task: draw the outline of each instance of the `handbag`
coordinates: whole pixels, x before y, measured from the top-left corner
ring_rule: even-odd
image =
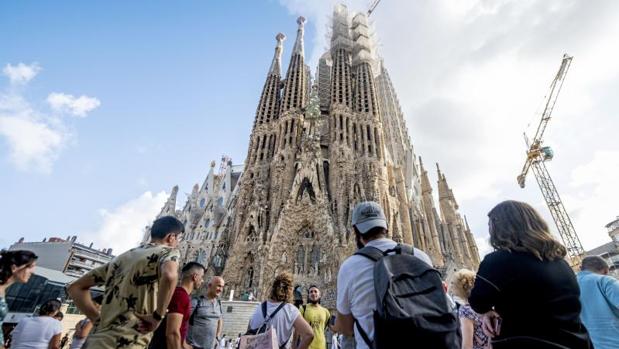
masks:
[[[271,328],[264,332],[254,335],[244,335],[240,337],[239,349],[278,349],[279,347],[277,334],[275,328],[271,327]]]
[[[279,346],[279,341],[277,336],[277,332],[269,323],[272,318],[284,307],[285,303],[283,301],[271,314],[267,314],[267,303],[266,301],[261,304],[261,311],[264,319],[262,324],[257,329],[248,329],[247,333],[241,337],[238,349],[278,349],[285,348],[288,343],[290,338],[281,346]],[[269,346],[269,338],[273,343],[273,347]],[[243,347],[243,338],[246,338],[245,342],[246,347]]]

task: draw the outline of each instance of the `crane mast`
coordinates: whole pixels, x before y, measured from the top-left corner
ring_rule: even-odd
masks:
[[[581,259],[584,254],[584,250],[569,216],[563,204],[556,187],[546,167],[544,162],[552,159],[554,155],[551,148],[542,146],[544,134],[549,122],[560,91],[572,61],[573,57],[564,54],[560,67],[550,87],[550,91],[547,97],[541,119],[534,136],[531,141],[525,136],[525,142],[527,146],[527,158],[520,175],[516,178],[521,188],[525,188],[525,181],[527,173],[532,170],[543,196],[552,216],[562,240],[567,250],[571,265],[575,267],[579,264]]]
[[[376,8],[380,2],[382,0],[374,0],[370,6],[369,10],[368,10],[367,14],[368,18]]]

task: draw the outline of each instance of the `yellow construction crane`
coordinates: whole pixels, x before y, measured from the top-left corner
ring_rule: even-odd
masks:
[[[561,238],[568,251],[568,256],[572,267],[577,267],[580,263],[581,259],[584,254],[584,250],[568,214],[561,200],[557,190],[544,163],[552,159],[554,154],[551,148],[547,146],[542,146],[544,133],[551,118],[551,114],[555,105],[558,96],[573,58],[564,53],[559,70],[551,84],[549,93],[546,99],[540,122],[532,140],[530,142],[525,133],[525,141],[527,148],[527,157],[521,173],[517,178],[517,180],[521,188],[525,188],[525,178],[530,168],[532,170],[555,223]]]

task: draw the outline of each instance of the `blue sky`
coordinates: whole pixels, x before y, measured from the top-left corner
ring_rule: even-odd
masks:
[[[79,241],[122,250],[138,241],[141,229],[158,212],[173,184],[180,185],[180,199],[205,177],[211,162],[226,154],[237,164],[243,163],[255,110],[273,52],[277,32],[286,33],[282,67],[286,69],[296,30],[296,16],[306,16],[305,55],[312,68],[326,46],[328,22],[335,0],[223,1],[6,1],[0,1],[0,211],[6,233],[0,235],[0,247],[6,247],[21,237],[34,241],[51,236],[79,235]],[[565,52],[575,57],[546,135],[547,144],[554,147],[556,156],[548,166],[587,250],[610,240],[603,226],[617,216],[619,153],[615,130],[619,129],[619,103],[614,92],[619,89],[619,47],[610,44],[619,36],[619,1],[545,0],[488,2],[483,0],[433,1],[383,0],[372,16],[379,51],[393,79],[417,154],[422,156],[429,169],[438,161],[453,188],[462,213],[466,214],[483,252],[488,250],[486,213],[500,200],[517,199],[530,202],[551,220],[532,176],[522,191],[514,181],[524,161],[522,134],[529,124],[536,125],[538,108]],[[371,0],[346,0],[351,10],[366,10]]]
[[[0,66],[37,63],[42,70],[19,91],[32,107],[43,113],[49,113],[46,97],[53,92],[89,96],[100,100],[100,106],[81,118],[63,118],[66,130],[70,135],[48,172],[35,167],[19,170],[9,159],[9,144],[0,138],[0,180],[3,198],[0,209],[7,223],[0,245],[6,246],[21,237],[38,240],[51,235],[65,236],[96,230],[101,222],[100,209],[115,207],[149,190],[157,193],[177,183],[189,192],[193,183],[202,180],[212,161],[227,153],[237,163],[243,162],[257,101],[273,52],[276,32],[280,31],[293,36],[296,29],[295,17],[274,1],[227,1],[223,2],[191,1],[176,2],[160,1],[71,1],[47,2],[2,1],[0,5]],[[1,76],[0,90],[8,91],[11,87],[8,77]]]

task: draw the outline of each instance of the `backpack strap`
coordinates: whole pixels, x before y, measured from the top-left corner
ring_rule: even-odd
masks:
[[[357,319],[354,319],[354,322],[357,329],[363,340],[369,348],[373,348],[372,340],[371,342],[369,338],[369,337],[365,331],[363,329]]]
[[[264,319],[264,320],[262,325],[258,327],[258,331],[264,327],[268,324],[270,320],[274,317],[279,310],[281,310],[286,303],[284,302],[280,303],[278,307],[269,315],[267,315],[267,301],[263,302],[261,306],[262,308],[262,312]]]
[[[354,253],[354,255],[357,255],[365,257],[375,262],[376,262],[384,256],[383,252],[379,249],[371,246],[366,246],[359,250]]]
[[[406,244],[397,244],[399,245],[395,247],[398,248],[399,248],[400,252],[399,252],[400,254],[404,254],[415,255],[414,251],[414,247],[410,245]],[[396,249],[396,253],[399,253],[397,251]]]
[[[266,301],[261,304],[261,306],[262,314],[264,319],[268,318],[267,317],[267,303]]]
[[[276,313],[284,307],[286,303],[285,302],[281,302],[278,307],[269,315],[267,320],[271,320],[276,314]],[[264,302],[265,306],[266,309],[266,302]]]
[[[196,298],[196,306],[192,312],[192,313],[189,319],[189,325],[193,326],[195,322],[195,319],[198,309],[201,307],[200,302],[203,297],[204,296],[199,296],[201,297]]]

